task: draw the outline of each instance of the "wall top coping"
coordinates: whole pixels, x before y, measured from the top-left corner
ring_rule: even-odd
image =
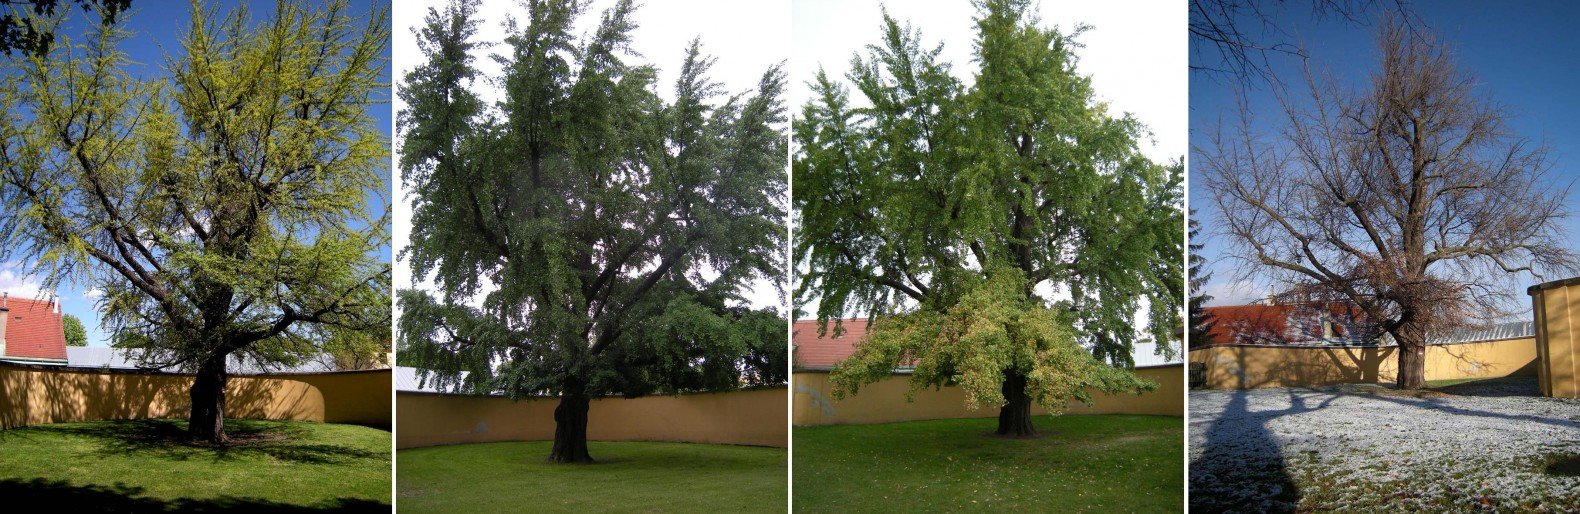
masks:
[[[1565,279],[1552,281],[1530,286],[1527,290],[1528,295],[1534,295],[1543,290],[1575,285],[1580,285],[1580,277],[1574,277]]]

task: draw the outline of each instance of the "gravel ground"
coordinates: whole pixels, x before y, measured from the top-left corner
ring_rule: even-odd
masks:
[[[1462,384],[1424,392],[1401,392],[1373,385],[1190,392],[1190,509],[1195,512],[1282,512],[1295,511],[1392,512],[1580,512],[1580,477],[1551,472],[1562,458],[1580,458],[1580,400],[1543,398],[1536,391],[1534,377]]]

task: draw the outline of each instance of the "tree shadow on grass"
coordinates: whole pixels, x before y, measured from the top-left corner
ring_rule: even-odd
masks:
[[[261,499],[226,496],[209,499],[182,499],[168,500],[144,497],[142,488],[118,484],[111,486],[87,485],[74,485],[64,481],[37,478],[33,479],[0,479],[0,498],[4,498],[8,505],[48,505],[54,510],[76,513],[125,513],[136,514],[182,512],[258,512],[283,513],[388,513],[391,506],[387,503],[355,498],[339,498],[326,505],[308,506],[285,504]]]
[[[1290,392],[1290,407],[1284,409],[1252,411],[1248,407],[1248,390],[1237,390],[1229,393],[1230,398],[1205,432],[1206,439],[1201,456],[1189,464],[1190,510],[1198,512],[1292,512],[1297,509],[1301,498],[1299,488],[1291,476],[1281,447],[1267,426],[1269,422],[1279,417],[1323,409],[1336,398],[1330,397],[1315,406],[1307,406],[1305,398]]]
[[[38,426],[31,429],[75,436],[94,440],[99,446],[98,455],[105,457],[128,455],[142,455],[168,460],[183,461],[204,458],[220,461],[257,456],[267,456],[281,461],[306,464],[330,464],[345,463],[363,459],[386,459],[386,454],[355,447],[329,444],[297,444],[293,442],[307,435],[305,430],[293,424],[234,420],[228,423],[226,430],[231,441],[220,445],[189,441],[184,422],[166,419],[137,420]]]

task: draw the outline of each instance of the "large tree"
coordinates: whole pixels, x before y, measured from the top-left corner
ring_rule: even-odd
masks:
[[[1517,280],[1575,268],[1576,256],[1560,225],[1568,195],[1547,176],[1551,166],[1545,147],[1513,133],[1504,110],[1487,96],[1479,81],[1455,63],[1449,50],[1426,32],[1395,23],[1378,30],[1379,64],[1359,89],[1309,75],[1299,93],[1280,92],[1272,122],[1258,122],[1245,101],[1234,117],[1195,148],[1204,185],[1219,212],[1215,226],[1246,271],[1352,302],[1399,345],[1398,387],[1412,390],[1424,386],[1425,352],[1429,334],[1445,331],[1468,320],[1485,319],[1512,308]]]
[[[373,345],[387,340],[389,266],[376,257],[388,246],[387,220],[371,215],[368,194],[387,188],[388,140],[378,133],[369,112],[378,101],[388,35],[386,11],[373,11],[361,28],[343,0],[313,10],[284,1],[269,18],[255,21],[243,6],[223,17],[194,3],[190,24],[160,78],[141,78],[119,46],[129,35],[117,24],[86,23],[84,38],[55,45],[53,51],[9,61],[0,84],[0,188],[7,230],[0,234],[5,259],[19,259],[51,284],[78,279],[102,290],[103,319],[121,347],[136,348],[145,366],[194,370],[189,431],[193,438],[222,443],[227,359],[237,355],[263,364],[292,363],[331,342]],[[67,23],[65,13],[32,22],[53,32]]]
[[[680,65],[672,102],[655,93],[655,67],[629,62],[634,5],[624,0],[602,14],[598,28],[581,38],[572,31],[585,6],[580,1],[527,1],[524,23],[507,22],[501,102],[487,110],[473,89],[478,75],[471,62],[478,14],[474,2],[453,2],[442,12],[431,10],[417,36],[428,61],[406,74],[398,93],[408,106],[399,114],[401,171],[413,203],[411,244],[404,251],[416,277],[432,279],[432,290],[402,290],[399,295],[402,361],[428,369],[440,387],[476,392],[502,392],[512,397],[558,395],[552,462],[591,462],[586,439],[589,399],[611,395],[634,396],[782,383],[786,377],[786,321],[774,312],[744,308],[752,284],[782,280],[786,143],[782,102],[783,76],[777,66],[766,71],[753,91],[729,95],[706,75],[713,62],[694,40]]]
[[[802,274],[795,293],[798,304],[816,300],[821,333],[829,319],[860,311],[874,318],[869,338],[831,372],[839,395],[854,394],[862,384],[888,377],[896,366],[913,365],[912,389],[954,383],[965,389],[968,405],[1000,407],[998,434],[1031,435],[1030,407],[1034,402],[1059,411],[1071,397],[1087,400],[1088,386],[1110,393],[1155,387],[1131,374],[1133,343],[1153,340],[1162,354],[1172,356],[1181,326],[1183,239],[1181,165],[1158,165],[1137,152],[1144,127],[1130,116],[1114,116],[1094,98],[1089,78],[1076,73],[1075,35],[1039,26],[1028,13],[1030,1],[991,0],[978,3],[975,84],[963,85],[937,57],[942,47],[924,48],[919,34],[885,15],[882,40],[854,60],[848,77],[866,101],[854,105],[845,89],[820,72],[811,86],[816,97],[804,107],[794,129],[793,200],[799,220],[793,255]]]

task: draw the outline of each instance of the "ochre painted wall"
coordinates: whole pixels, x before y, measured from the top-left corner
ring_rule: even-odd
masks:
[[[1371,383],[1394,382],[1397,377],[1397,353],[1394,347],[1307,348],[1303,347],[1236,346],[1214,346],[1191,351],[1188,360],[1200,369],[1204,387],[1218,389],[1242,389],[1264,387],[1301,387],[1347,383]],[[1486,378],[1536,374],[1537,352],[1535,340],[1528,338],[1429,346],[1426,355],[1426,380]]]
[[[1538,374],[1543,394],[1556,397],[1580,398],[1580,280],[1567,280],[1560,282],[1540,285],[1530,289],[1535,314],[1536,338],[1540,359]]]
[[[835,401],[831,393],[833,389],[826,372],[801,371],[794,374],[794,424],[798,426],[813,425],[882,423],[915,420],[998,416],[998,408],[983,407],[973,410],[966,408],[963,390],[957,387],[919,390],[912,401],[907,403],[905,394],[910,388],[909,375],[897,375],[863,387],[857,394]],[[1137,374],[1158,384],[1158,389],[1138,395],[1105,395],[1093,392],[1093,405],[1087,406],[1078,401],[1071,400],[1064,414],[1142,414],[1182,416],[1184,412],[1184,384],[1181,364],[1137,368]],[[1047,413],[1046,409],[1036,405],[1033,412],[1038,415]]]
[[[787,447],[786,392],[782,387],[743,391],[643,397],[634,399],[610,398],[593,400],[589,411],[588,438],[594,441],[666,441]],[[399,392],[397,396],[398,426],[396,433],[397,448],[503,441],[548,440],[554,437],[553,411],[558,402],[557,398],[536,398],[514,401],[507,398],[425,393]]]
[[[49,423],[113,419],[136,419],[162,417],[184,417],[190,412],[189,391],[192,375],[139,372],[88,370],[26,366],[0,363],[0,428]],[[351,423],[388,427],[390,423],[390,372],[386,370],[335,373],[257,376],[232,376],[227,387],[227,417],[238,418],[304,420],[337,423]]]

